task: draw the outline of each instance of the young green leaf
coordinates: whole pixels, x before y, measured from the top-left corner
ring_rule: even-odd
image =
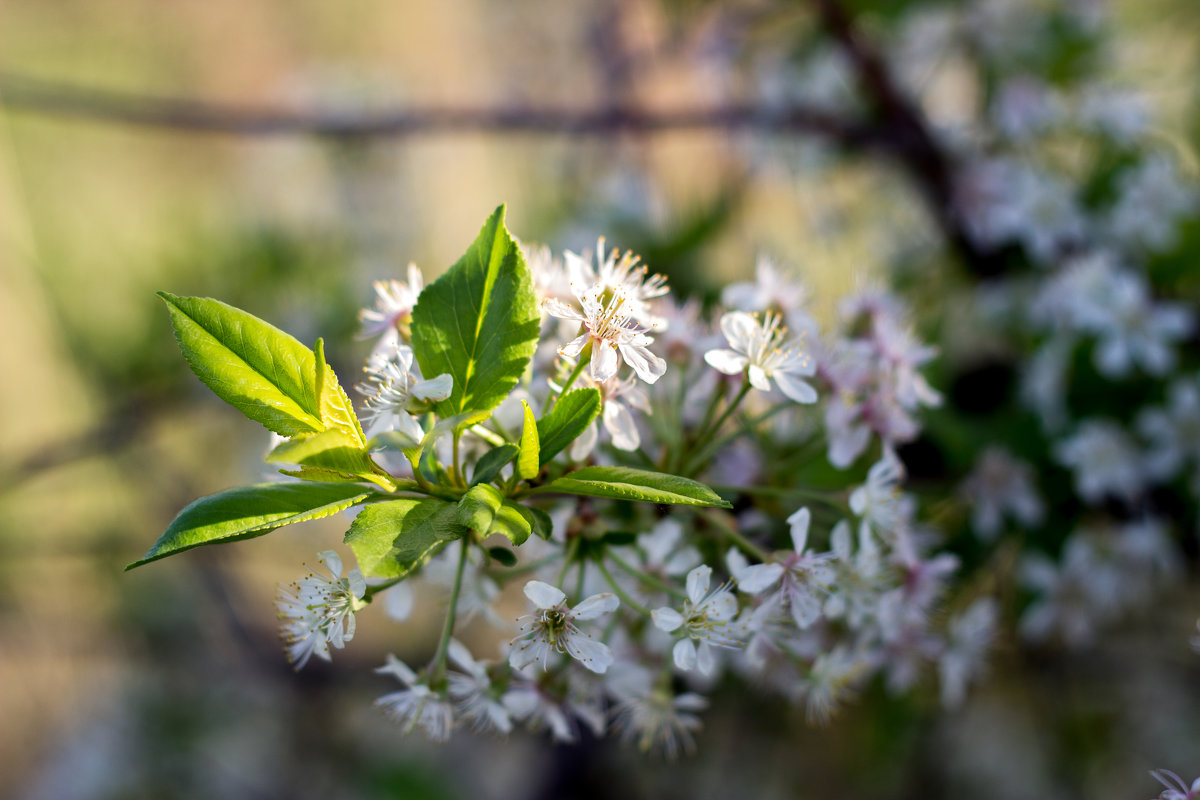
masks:
[[[318,433],[325,429],[318,397],[315,360],[312,352],[291,336],[245,312],[210,298],[182,297],[159,291],[169,311],[177,340],[185,358],[195,374],[218,396],[270,430],[285,436]]]
[[[495,487],[488,484],[479,484],[474,486],[462,496],[458,504],[457,519],[459,523],[473,530],[481,535],[486,535],[491,526],[494,519],[504,502],[504,498]]]
[[[266,457],[266,461],[276,463],[288,463],[340,474],[346,479],[370,481],[389,491],[396,487],[389,475],[374,464],[363,445],[356,438],[340,429],[331,429],[317,434],[294,437],[273,449]]]
[[[183,509],[142,559],[125,567],[129,569],[202,545],[239,540],[263,535],[283,526],[330,515],[375,496],[375,492],[353,484],[307,482],[303,483],[268,483],[240,487],[199,499]]]
[[[523,429],[520,444],[520,452],[517,458],[517,477],[522,480],[529,480],[537,477],[541,466],[539,459],[540,453],[540,446],[538,428],[534,415],[528,403],[523,400],[524,416]]]
[[[446,544],[466,534],[468,530],[456,521],[457,509],[455,504],[434,498],[424,500],[404,499],[375,503],[365,507],[352,524],[344,539],[354,552],[363,575],[370,578],[392,578],[403,577],[421,566]]]
[[[506,500],[495,487],[488,484],[479,484],[472,487],[459,501],[457,517],[459,523],[475,531],[483,538],[497,533],[505,535],[516,546],[527,540],[532,530],[532,520],[525,512],[524,507]]]
[[[423,290],[412,313],[412,348],[423,375],[430,378],[447,373],[453,377],[452,395],[435,406],[439,416],[446,417],[470,411],[490,411],[508,394],[523,374],[535,350],[539,333],[540,313],[529,270],[521,250],[504,225],[505,206],[501,206],[490,216],[473,244],[456,264]]]
[[[367,440],[352,404],[332,369],[325,360],[323,340],[318,338],[314,350],[316,377],[316,387],[321,421],[328,429],[340,431],[355,441],[361,450],[366,448]]]
[[[479,458],[475,465],[472,477],[472,485],[483,483],[489,483],[495,479],[501,469],[517,456],[519,449],[516,445],[508,444],[503,444],[492,449]]]
[[[625,467],[607,466],[593,466],[583,468],[567,474],[536,490],[540,492],[554,492],[628,500],[637,500],[667,504],[702,506],[730,507],[729,503],[704,484],[679,476]]]
[[[538,423],[537,427],[540,443],[539,466],[544,466],[579,437],[595,419],[601,410],[601,400],[599,391],[594,388],[582,388],[571,391],[559,398],[551,410]]]

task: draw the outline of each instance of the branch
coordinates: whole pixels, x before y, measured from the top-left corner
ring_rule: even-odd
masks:
[[[849,14],[837,0],[814,0],[822,25],[831,37],[839,43],[855,67],[864,93],[875,102],[879,125],[890,134],[884,139],[885,147],[923,193],[930,208],[952,247],[959,253],[968,268],[979,277],[999,274],[1005,268],[1000,252],[981,248],[966,228],[955,207],[957,164],[931,128],[922,111],[893,79],[885,60],[859,32]]]
[[[485,108],[418,107],[359,112],[270,110],[228,106],[176,98],[154,97],[76,87],[7,73],[0,75],[0,104],[14,111],[190,132],[247,136],[286,136],[305,135],[336,138],[398,138],[419,135],[472,132],[591,135],[633,134],[646,135],[675,130],[704,129],[789,134],[805,133],[829,139],[849,148],[881,147],[882,132],[878,128],[822,109],[800,105],[772,107],[749,104],[655,110],[626,105],[587,109],[528,106]]]

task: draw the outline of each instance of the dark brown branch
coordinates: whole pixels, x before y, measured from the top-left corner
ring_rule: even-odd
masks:
[[[821,109],[797,105],[771,107],[749,104],[657,110],[622,105],[593,109],[576,109],[528,106],[481,108],[428,107],[356,112],[326,111],[305,112],[241,108],[180,99],[147,97],[107,91],[90,90],[8,74],[0,76],[0,103],[12,110],[181,131],[248,136],[278,136],[305,135],[340,138],[393,138],[419,135],[473,132],[587,135],[637,134],[644,135],[676,130],[705,129],[786,134],[808,133],[854,148],[878,146],[881,132],[874,127]]]
[[[952,247],[958,252],[969,270],[981,277],[997,274],[1003,270],[1001,254],[981,247],[968,232],[955,208],[957,164],[931,128],[920,108],[895,81],[883,57],[859,31],[849,13],[837,0],[814,0],[822,25],[831,37],[839,43],[855,68],[864,94],[874,103],[879,125],[885,131],[884,146],[924,195],[930,208]]]

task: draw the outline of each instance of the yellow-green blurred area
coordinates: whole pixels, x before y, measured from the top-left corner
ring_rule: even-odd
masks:
[[[293,676],[276,641],[273,594],[321,550],[339,543],[348,520],[336,517],[226,549],[211,547],[124,574],[183,506],[196,497],[261,477],[268,434],[214,397],[186,370],[155,290],[216,297],[263,317],[311,345],[319,335],[344,384],[353,384],[369,345],[355,339],[357,308],[370,303],[372,280],[398,276],[414,260],[430,279],[457,259],[495,205],[508,203],[508,227],[524,240],[581,250],[603,234],[617,247],[634,247],[685,291],[700,292],[750,271],[760,248],[795,266],[811,286],[814,307],[827,318],[839,294],[876,274],[896,234],[917,243],[937,238],[904,176],[881,161],[859,156],[806,173],[813,143],[704,130],[605,136],[467,133],[342,141],[300,135],[242,136],[170,131],[5,108],[0,123],[0,796],[26,798],[289,797],[551,797],[555,785],[585,797],[909,797],[914,741],[888,733],[887,720],[856,719],[809,731],[764,702],[734,695],[707,718],[701,758],[669,768],[614,746],[577,765],[578,754],[533,736],[503,741],[465,736],[445,750],[402,735],[370,703],[393,685],[370,672],[387,653],[426,653],[439,625],[432,596],[420,598],[415,621],[399,627],[368,608],[352,646],[333,661]],[[696,57],[719,6],[685,2],[521,3],[274,0],[9,0],[0,6],[0,71],[68,84],[235,107],[352,113],[399,107],[502,107],[514,103],[589,108],[615,102],[667,108],[710,105],[745,75],[717,74]],[[1112,70],[1153,100],[1169,139],[1187,128],[1182,109],[1194,98],[1200,20],[1189,0],[1125,0],[1112,8],[1119,34]],[[1002,682],[980,701],[985,727],[1008,715],[1037,721],[1037,689],[1018,692]],[[968,115],[975,100],[949,68],[932,88],[931,107]],[[1033,742],[1009,742],[1033,774],[1047,757]],[[1068,738],[1082,748],[1105,748],[1086,719]],[[1004,775],[980,739],[974,775]],[[967,721],[946,737],[983,736]],[[1068,776],[1116,790],[1100,775]],[[747,734],[747,713],[768,729]]]

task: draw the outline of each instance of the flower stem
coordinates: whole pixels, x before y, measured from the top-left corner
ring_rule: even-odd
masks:
[[[635,567],[608,549],[605,556],[631,576],[654,588],[681,599],[686,599],[686,593],[666,582],[646,572]]]
[[[545,414],[550,411],[559,398],[566,394],[582,372],[584,368],[591,360],[592,346],[590,342],[587,346],[581,353],[576,365],[563,384],[557,393],[551,396],[547,402]]]
[[[651,616],[650,610],[645,606],[630,596],[615,580],[601,559],[596,559],[594,562],[602,575],[612,588],[614,592],[622,602],[639,613],[645,616]]]
[[[442,633],[431,674],[431,686],[440,686],[445,682],[446,674],[446,663],[449,644],[453,634],[456,619],[457,607],[469,552],[470,544],[466,539],[462,539],[460,556]]]
[[[748,554],[753,556],[761,562],[769,561],[770,556],[765,550],[747,539],[744,535],[720,518],[717,514],[710,513],[705,515],[705,518],[741,549]]]
[[[697,460],[697,456],[702,455],[713,438],[720,430],[722,426],[738,408],[751,388],[752,388],[747,375],[743,380],[740,388],[733,400],[729,402],[721,416],[700,436],[694,444],[689,458],[683,460],[680,466],[688,468],[689,473],[693,462]]]

